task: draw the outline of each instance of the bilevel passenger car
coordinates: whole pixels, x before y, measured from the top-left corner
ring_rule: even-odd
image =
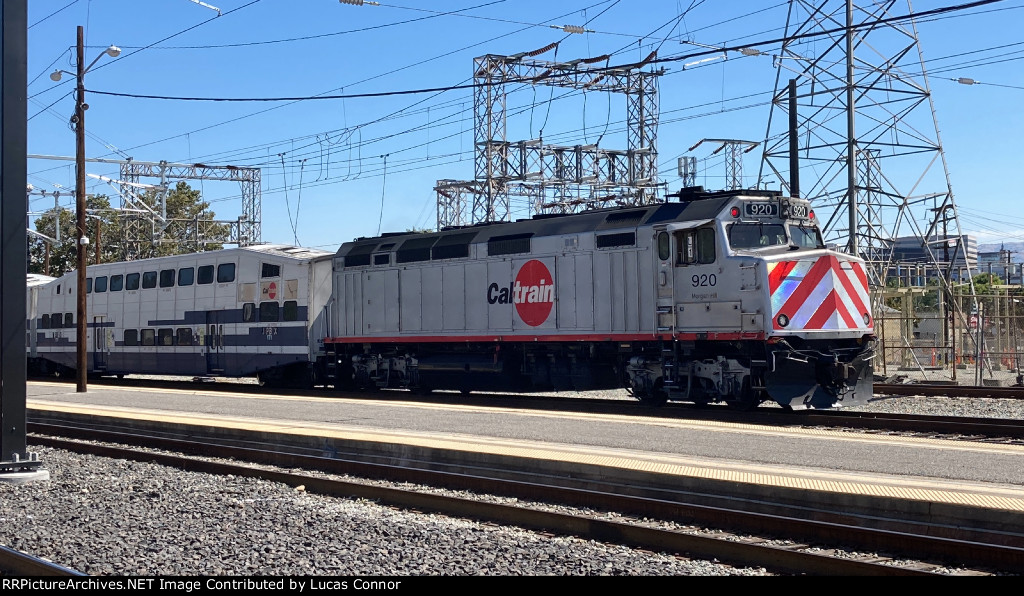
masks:
[[[810,203],[767,191],[703,192],[700,188],[682,191],[669,202],[645,207],[625,207],[452,229],[436,233],[392,234],[345,243],[335,257],[330,337],[324,339],[323,377],[338,387],[530,391],[626,387],[643,403],[660,404],[669,399],[697,402],[724,402],[743,410],[770,399],[787,408],[825,408],[871,395],[874,336],[865,266],[859,258],[825,249]]]
[[[331,292],[331,252],[279,245],[256,246],[90,266],[87,270],[87,299],[88,373],[94,375],[149,374],[234,377],[255,376],[270,384],[310,384],[319,343],[313,338],[326,334],[325,307]],[[28,360],[30,372],[37,374],[72,373],[76,365],[76,271],[59,278],[29,281]]]

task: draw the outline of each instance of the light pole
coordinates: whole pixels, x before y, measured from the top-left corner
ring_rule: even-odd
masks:
[[[87,306],[86,287],[87,247],[89,242],[86,232],[85,143],[85,111],[89,108],[84,99],[84,76],[104,54],[117,58],[121,49],[112,45],[86,67],[84,60],[84,30],[82,26],[77,27],[77,73],[73,75],[77,80],[76,107],[72,121],[75,125],[76,137],[76,214],[77,242],[76,246],[77,258],[77,331],[76,338],[77,366],[77,392],[87,392]],[[63,71],[58,69],[49,77],[54,81],[60,81]]]

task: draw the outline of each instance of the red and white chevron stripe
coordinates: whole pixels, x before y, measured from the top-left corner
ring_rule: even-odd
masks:
[[[860,262],[841,260],[832,254],[812,260],[768,262],[768,274],[771,297],[773,326],[775,330],[865,330],[871,328],[873,322],[870,316],[870,302],[867,277],[863,266]],[[779,315],[784,315],[790,322],[784,327],[779,324]],[[865,313],[869,317],[865,323]]]

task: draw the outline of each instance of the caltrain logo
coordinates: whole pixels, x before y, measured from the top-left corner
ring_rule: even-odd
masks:
[[[535,327],[543,324],[548,318],[553,308],[555,300],[555,289],[553,277],[544,263],[538,260],[530,260],[521,267],[513,283],[508,287],[501,287],[496,283],[491,283],[487,291],[488,304],[514,304],[519,316],[527,325]]]

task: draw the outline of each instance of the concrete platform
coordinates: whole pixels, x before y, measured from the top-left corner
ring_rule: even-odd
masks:
[[[30,421],[70,419],[99,426],[131,424],[134,428],[161,432],[182,438],[215,438],[228,444],[258,448],[282,444],[327,458],[350,459],[438,470],[474,468],[513,480],[525,473],[543,473],[559,484],[578,487],[593,481],[631,486],[630,493],[661,499],[670,493],[686,493],[688,503],[750,509],[772,503],[783,515],[790,506],[836,508],[867,517],[897,518],[1005,531],[1024,538],[1024,485],[1009,483],[984,482],[867,470],[853,471],[814,466],[746,461],[723,452],[720,457],[594,444],[570,444],[560,441],[556,430],[545,439],[515,439],[484,434],[466,426],[462,432],[372,428],[337,422],[337,411],[348,409],[341,399],[323,407],[321,417],[334,420],[266,419],[240,413],[253,413],[252,396],[234,396],[239,414],[209,414],[162,409],[29,400]],[[923,449],[941,458],[940,452],[973,451],[1024,462],[1024,447],[867,435],[806,429],[800,430],[753,428],[749,425],[629,419],[613,421],[632,435],[646,425],[702,426],[720,435],[755,435],[765,439],[780,434],[807,447],[818,444],[847,445],[860,442],[875,446],[879,463],[898,445],[911,449]],[[430,409],[449,419],[457,409],[413,405],[421,420]],[[570,419],[562,412],[530,412],[527,419]],[[385,417],[398,411],[402,406],[393,402],[375,405]],[[314,398],[282,397],[280,403],[291,405]],[[363,411],[373,405],[361,399],[351,407]],[[524,414],[504,412],[505,425]],[[575,415],[595,423],[598,415]],[[561,433],[571,432],[569,424],[558,424]],[[202,397],[217,400],[233,398],[217,395]]]

